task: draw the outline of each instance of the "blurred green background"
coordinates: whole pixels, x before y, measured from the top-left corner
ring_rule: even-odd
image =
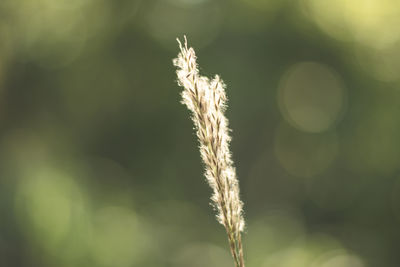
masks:
[[[233,266],[224,230],[216,221],[209,201],[210,191],[204,179],[195,135],[188,111],[181,103],[172,60],[179,53],[175,38],[187,34],[190,43],[196,50],[204,75],[220,74],[228,85],[229,107],[227,113],[233,133],[232,149],[239,177],[247,224],[244,239],[247,267],[400,267],[400,16],[400,2],[396,0],[229,0],[0,0],[0,266],[25,267],[89,267],[174,266],[178,267]]]

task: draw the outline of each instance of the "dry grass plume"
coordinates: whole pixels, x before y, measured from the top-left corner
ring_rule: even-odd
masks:
[[[228,238],[231,251],[236,267],[244,267],[244,261],[241,237],[241,233],[244,228],[243,209],[243,204],[239,196],[239,187],[235,169],[233,163],[229,146],[231,138],[229,134],[228,121],[225,115],[226,105],[227,99],[225,91],[225,85],[217,74],[211,81],[207,78],[200,75],[197,63],[194,49],[187,46],[186,36],[183,44],[178,40],[180,51],[177,58],[172,61],[177,68],[178,84],[183,87],[182,96],[182,101],[192,113],[192,119],[196,128],[199,142],[200,154],[205,166],[205,176],[213,192],[211,199],[213,205],[217,211],[217,220],[225,227]]]

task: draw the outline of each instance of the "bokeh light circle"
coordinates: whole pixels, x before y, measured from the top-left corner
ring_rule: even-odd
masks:
[[[353,255],[344,250],[340,251],[334,251],[331,253],[329,253],[324,257],[315,263],[312,267],[363,267],[365,266],[361,258],[355,255]]]
[[[317,233],[295,241],[290,245],[284,248],[276,250],[274,253],[265,257],[262,267],[322,267],[322,265],[328,259],[327,255],[332,256],[332,252],[339,251],[343,251],[343,247],[341,243],[333,237],[325,234],[319,234]],[[335,267],[348,267],[339,265]]]
[[[101,266],[126,267],[131,266],[137,262],[140,258],[146,245],[146,240],[139,221],[135,213],[129,209],[117,206],[108,206],[98,210],[95,214],[93,224],[93,238],[91,246],[92,258]]]
[[[372,47],[377,48],[383,48],[390,45],[399,40],[400,36],[400,30],[398,26],[400,19],[400,2],[396,0],[355,0],[351,1],[341,0],[327,2],[318,0],[303,0],[306,15],[315,22],[320,29],[329,35],[337,39],[345,41],[352,41]]]
[[[332,257],[321,264],[318,265],[318,267],[364,267],[364,265],[362,261],[359,257],[352,255],[345,254],[341,254],[333,257]]]
[[[280,84],[278,94],[278,99],[280,110],[287,122],[296,128],[302,131],[316,133],[325,131],[332,127],[338,120],[343,113],[345,107],[346,91],[340,78],[332,69],[322,64],[311,62],[303,62],[294,65],[285,72]]]
[[[18,186],[15,201],[15,210],[18,222],[25,231],[24,233],[30,242],[37,245],[49,253],[60,257],[73,258],[84,250],[84,240],[87,234],[80,231],[82,229],[88,232],[85,200],[78,186],[71,177],[61,171],[47,167],[43,167],[36,169],[30,167],[30,173],[23,175]],[[76,250],[70,246],[72,239],[70,238],[77,233],[81,234],[79,246],[75,246]],[[59,251],[60,247],[64,247],[62,253]]]
[[[281,165],[287,172],[294,176],[301,177],[312,177],[325,171],[334,161],[338,152],[338,142],[336,132],[328,132],[320,134],[311,134],[298,131],[283,122],[277,129],[274,143],[275,149],[275,154]]]
[[[375,49],[368,47],[360,46],[354,47],[354,59],[355,63],[362,69],[373,76],[377,80],[384,82],[398,82],[400,79],[400,72],[398,71],[400,68],[400,41],[394,44],[383,49]]]
[[[400,138],[400,123],[395,115],[398,113],[398,107],[395,101],[387,98],[385,105],[379,106],[370,105],[369,109],[360,120],[354,123],[352,132],[342,140],[345,159],[350,169],[359,173],[391,174],[399,170],[400,162]]]
[[[192,267],[213,266],[228,267],[232,265],[232,260],[230,255],[228,251],[220,247],[216,246],[212,244],[202,243],[191,243],[185,245],[177,254],[172,260],[173,266],[180,267]]]

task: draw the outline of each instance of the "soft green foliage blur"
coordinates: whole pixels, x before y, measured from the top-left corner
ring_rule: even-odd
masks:
[[[0,267],[114,267],[159,266],[190,267],[233,266],[223,227],[216,222],[209,198],[211,193],[205,181],[195,136],[187,109],[181,103],[172,60],[179,51],[175,38],[187,34],[190,44],[195,48],[204,75],[220,74],[228,86],[229,107],[227,113],[233,133],[232,150],[239,178],[247,225],[243,236],[247,267],[396,267],[400,265],[400,38],[400,3],[396,0],[342,0],[332,1],[310,0],[58,0],[0,0]]]

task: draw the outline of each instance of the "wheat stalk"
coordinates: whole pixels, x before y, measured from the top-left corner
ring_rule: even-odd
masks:
[[[173,60],[173,64],[177,67],[178,84],[183,88],[182,95],[182,101],[192,113],[192,119],[196,127],[201,157],[205,165],[205,176],[213,192],[211,199],[213,205],[217,211],[217,220],[225,227],[229,242],[230,248],[236,267],[244,267],[244,261],[241,237],[241,233],[244,228],[244,222],[242,209],[243,205],[239,196],[239,186],[229,147],[230,140],[228,124],[228,120],[225,116],[226,104],[227,100],[225,92],[225,85],[217,74],[210,82],[208,78],[199,75],[195,52],[193,48],[188,48],[186,35],[184,45],[177,39],[180,48],[180,52],[177,58]]]

